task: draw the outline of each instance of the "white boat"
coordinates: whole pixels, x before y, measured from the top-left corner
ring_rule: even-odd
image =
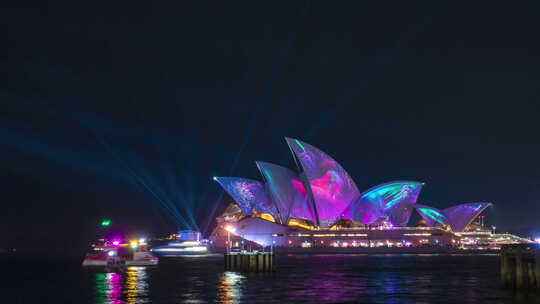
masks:
[[[158,257],[157,257],[147,250],[146,245],[138,246],[123,246],[127,244],[113,244],[106,243],[105,246],[94,247],[92,252],[86,254],[82,264],[85,267],[90,266],[113,267],[136,266],[148,266],[157,265],[159,261]]]
[[[156,247],[150,249],[151,252],[159,256],[167,256],[171,257],[176,256],[203,255],[208,253],[208,248],[205,242],[200,240],[200,232],[188,230],[179,231],[176,240],[173,241],[164,246],[160,246]]]

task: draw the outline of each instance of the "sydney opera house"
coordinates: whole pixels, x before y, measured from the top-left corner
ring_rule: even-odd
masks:
[[[416,181],[392,181],[361,191],[341,165],[323,151],[297,139],[285,138],[297,165],[298,172],[278,165],[265,162],[255,162],[262,177],[261,181],[234,177],[213,177],[234,200],[217,219],[217,226],[209,238],[216,246],[227,247],[247,243],[257,246],[274,246],[278,248],[328,248],[419,247],[423,246],[458,247],[467,231],[478,230],[473,221],[491,204],[486,202],[476,202],[460,204],[441,210],[417,202],[424,183]],[[412,225],[409,224],[412,213],[417,211],[422,220]]]

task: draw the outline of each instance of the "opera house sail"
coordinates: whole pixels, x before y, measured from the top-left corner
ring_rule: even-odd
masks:
[[[262,182],[251,179],[231,177],[218,177],[214,178],[235,202],[218,219],[218,226],[212,235],[215,241],[225,241],[225,227],[229,227],[227,234],[230,238],[230,231],[235,231],[234,235],[263,246],[273,245],[310,247],[315,246],[380,246],[384,245],[407,246],[411,244],[456,244],[456,233],[466,230],[478,215],[491,205],[490,203],[468,203],[447,208],[443,210],[417,203],[421,191],[425,183],[414,181],[394,181],[381,184],[360,192],[354,181],[341,165],[323,151],[309,144],[296,139],[286,138],[286,142],[297,165],[298,172],[282,166],[266,162],[258,161],[256,165],[260,173]],[[417,211],[423,220],[422,225],[414,227],[408,226],[413,210]],[[305,237],[300,244],[293,237]],[[332,231],[344,231],[337,234]]]
[[[467,226],[484,210],[491,205],[491,203],[481,202],[476,203],[467,203],[454,206],[441,210],[432,207],[424,206],[416,206],[419,213],[428,224],[428,226],[445,225],[449,225],[453,231],[459,232],[464,231]]]
[[[418,204],[415,207],[426,223],[428,227],[433,227],[437,225],[448,225],[448,219],[444,213],[440,210],[436,208]]]
[[[316,223],[316,218],[313,206],[303,188],[301,180],[297,173],[287,168],[277,165],[265,162],[255,162],[260,171],[266,183],[268,191],[273,201],[279,212],[282,223],[288,223],[290,217],[306,219]]]
[[[270,200],[266,190],[265,185],[258,181],[244,178],[228,177],[215,177],[214,180],[216,180],[223,188],[235,201],[238,205],[243,213],[248,216],[252,215],[253,211],[275,215],[277,213],[275,207]]]
[[[303,172],[306,182],[297,184],[300,191],[311,194],[321,226],[326,227],[330,226],[338,220],[343,212],[353,201],[359,197],[359,191],[356,185],[347,172],[335,160],[319,149],[299,140],[286,137],[286,141],[293,153]],[[309,188],[305,190],[304,184]]]
[[[349,219],[365,224],[370,224],[379,220],[386,220],[394,226],[406,226],[410,218],[413,209],[412,205],[416,203],[421,190],[424,184],[420,182],[410,181],[395,181],[376,186],[363,192],[357,200],[351,204],[343,213],[343,217]]]

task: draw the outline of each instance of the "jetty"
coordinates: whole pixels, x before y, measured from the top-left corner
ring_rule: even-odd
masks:
[[[267,272],[274,271],[275,261],[275,256],[273,252],[241,251],[243,252],[228,252],[224,254],[225,264],[225,270],[248,272]]]
[[[502,245],[500,254],[501,260],[501,278],[504,286],[508,288],[523,289],[540,289],[540,244],[514,244],[510,245]]]

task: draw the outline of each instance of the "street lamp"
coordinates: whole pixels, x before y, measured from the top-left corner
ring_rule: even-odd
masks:
[[[228,246],[229,248],[229,252],[231,247],[230,235],[231,231],[233,234],[236,230],[235,227],[231,226],[232,225],[228,225],[224,228],[227,232],[227,242],[229,246]]]
[[[493,234],[495,234],[496,228],[495,226],[492,226],[493,232]]]

